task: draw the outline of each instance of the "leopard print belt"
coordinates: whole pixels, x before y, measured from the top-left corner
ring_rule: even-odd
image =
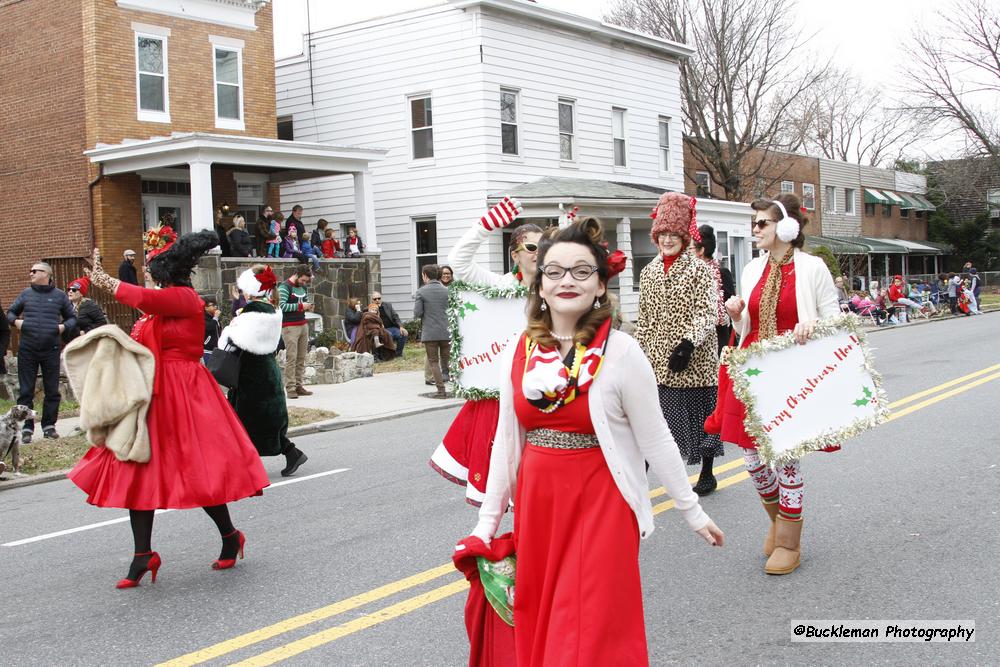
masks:
[[[599,447],[599,442],[596,434],[589,434],[566,432],[550,429],[536,429],[527,431],[526,439],[529,443],[540,447],[558,449],[586,449]]]

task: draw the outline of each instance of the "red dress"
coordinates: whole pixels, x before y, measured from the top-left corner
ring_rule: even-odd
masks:
[[[615,484],[600,447],[581,449],[559,449],[535,446],[529,442],[525,446],[518,476],[513,530],[517,556],[514,603],[514,637],[518,667],[629,666],[648,665],[640,573],[638,563],[639,541],[636,518]],[[520,388],[526,357],[522,338],[512,366],[515,413],[526,430],[541,428],[578,433],[594,433],[585,393],[548,415],[528,403]]]
[[[88,495],[87,500],[92,505],[140,510],[181,509],[219,505],[259,494],[270,483],[252,442],[210,372],[201,364],[204,320],[202,300],[192,288],[174,287],[157,290],[138,287],[122,282],[115,293],[117,300],[147,313],[136,325],[131,336],[153,351],[156,362],[154,392],[147,418],[152,458],[147,463],[121,462],[104,446],[92,447],[67,476]]]
[[[731,382],[726,382],[728,393],[723,404],[721,438],[722,442],[730,442],[747,449],[756,449],[756,444],[751,436],[744,429],[745,405],[734,395]],[[782,278],[776,312],[776,328],[779,335],[793,330],[798,321],[795,291],[795,282],[794,261],[781,266]],[[748,302],[748,312],[751,322],[751,329],[741,342],[741,350],[759,339],[759,310],[762,291],[772,267],[767,261],[763,274],[751,293]]]

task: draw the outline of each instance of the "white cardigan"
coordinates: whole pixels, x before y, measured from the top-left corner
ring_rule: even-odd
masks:
[[[829,269],[821,258],[795,248],[793,257],[795,276],[796,307],[799,322],[808,322],[840,313],[836,289]],[[748,311],[749,296],[761,278],[768,258],[768,254],[761,254],[746,265],[741,273],[740,293],[745,302],[740,321],[734,323],[740,336],[745,337],[751,329],[751,323]]]
[[[483,285],[493,287],[516,287],[518,282],[512,273],[502,274],[494,273],[475,263],[475,256],[481,244],[489,239],[490,232],[477,222],[474,226],[467,230],[452,249],[448,256],[449,265],[452,269],[455,279],[473,285]]]
[[[606,462],[620,492],[635,514],[641,539],[653,533],[653,516],[645,467],[646,460],[674,500],[676,506],[693,531],[703,528],[710,522],[689,482],[686,469],[660,410],[654,373],[646,357],[636,341],[626,334],[612,330],[601,370],[587,394],[590,415]],[[493,538],[499,526],[503,512],[516,494],[517,473],[525,443],[525,430],[514,413],[511,369],[517,344],[512,342],[507,348],[501,368],[505,369],[500,390],[500,414],[491,457],[486,494],[479,512],[479,521],[472,534],[487,542]]]

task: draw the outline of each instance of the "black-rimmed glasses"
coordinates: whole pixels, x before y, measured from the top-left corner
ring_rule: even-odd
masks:
[[[598,271],[598,267],[594,265],[577,265],[569,268],[554,264],[549,264],[539,268],[539,271],[551,280],[559,280],[563,278],[567,272],[576,280],[581,281],[587,280],[593,274]]]

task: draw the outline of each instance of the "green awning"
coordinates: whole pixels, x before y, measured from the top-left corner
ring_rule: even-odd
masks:
[[[879,204],[888,205],[892,203],[889,199],[878,190],[869,188],[864,188],[864,204]]]
[[[891,203],[900,206],[905,206],[906,202],[897,194],[889,190],[883,190],[883,193],[891,200]]]
[[[885,254],[908,254],[908,249],[900,245],[885,242],[876,238],[860,237],[823,237],[826,238],[833,238],[837,240],[865,247],[868,253]]]
[[[931,203],[922,195],[909,195],[910,198],[916,201],[920,204],[920,210],[929,211],[933,211],[937,208]]]
[[[808,248],[816,248],[822,246],[827,248],[835,255],[864,255],[868,254],[868,248],[864,245],[830,237],[812,236],[806,235],[806,244]]]
[[[899,192],[899,196],[903,199],[904,203],[900,205],[900,209],[919,209],[921,208],[919,204],[913,197],[913,195],[908,195],[900,193]]]

